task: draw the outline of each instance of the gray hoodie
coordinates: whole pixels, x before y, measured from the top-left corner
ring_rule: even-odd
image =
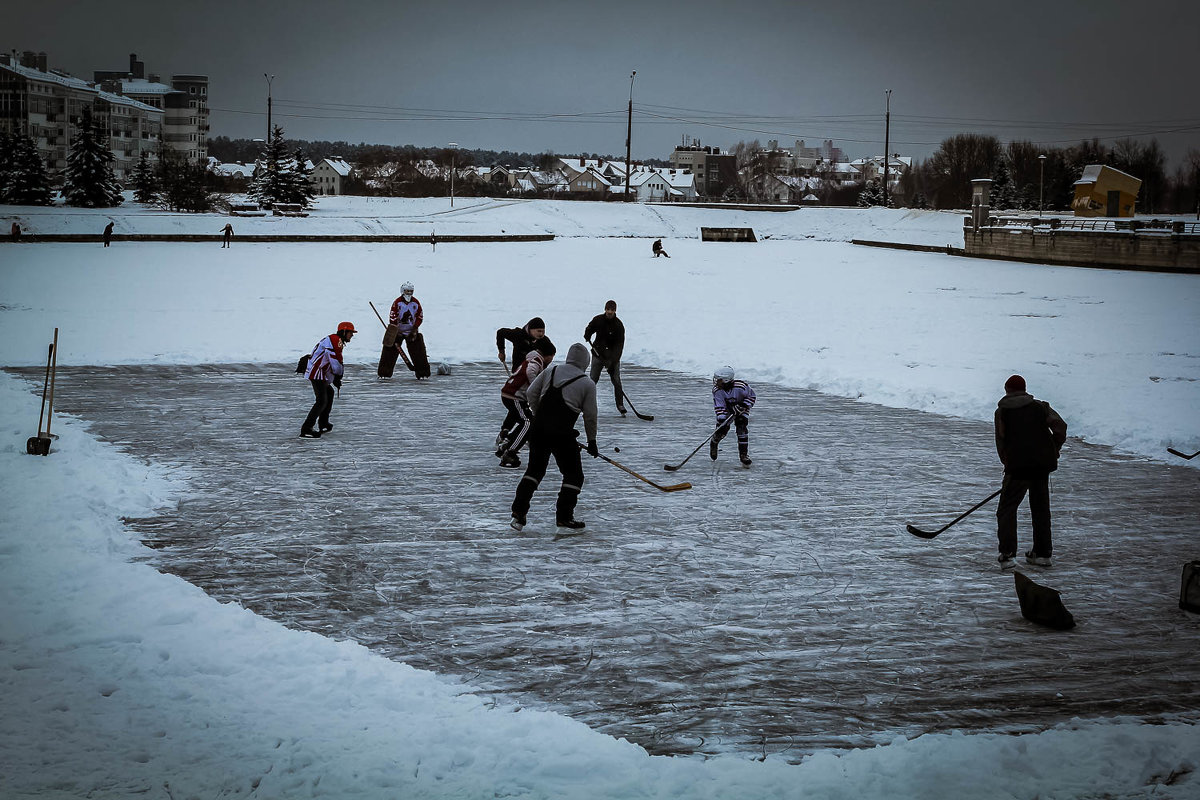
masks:
[[[596,385],[585,373],[591,363],[588,346],[576,342],[569,349],[565,363],[545,368],[528,387],[526,396],[531,412],[535,415],[544,396],[551,386],[559,387],[577,376],[583,376],[562,390],[563,399],[568,408],[582,414],[587,441],[595,441],[597,432]]]

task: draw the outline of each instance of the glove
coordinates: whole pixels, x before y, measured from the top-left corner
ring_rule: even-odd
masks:
[[[596,440],[588,440],[586,448],[586,452],[591,456],[595,458],[599,456],[598,446]]]
[[[333,384],[336,388],[340,388],[342,384],[342,380],[341,376],[337,376],[332,380]]]
[[[499,359],[503,364],[506,360],[505,353],[502,349],[501,351],[498,351],[498,357]]]
[[[750,409],[746,406],[742,404],[734,404],[733,410],[736,415],[743,416],[748,416]]]

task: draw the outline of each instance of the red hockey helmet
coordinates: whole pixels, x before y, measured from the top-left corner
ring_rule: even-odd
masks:
[[[337,330],[338,333],[345,331],[352,333],[357,333],[352,322],[344,321],[339,323]]]

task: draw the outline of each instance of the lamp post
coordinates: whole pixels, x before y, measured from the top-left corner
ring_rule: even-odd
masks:
[[[449,142],[448,146],[451,150],[450,190],[451,188],[450,205],[452,209],[454,206],[454,189],[455,167],[455,152],[458,145],[454,142]]]
[[[883,161],[883,205],[885,208],[889,207],[889,189],[888,185],[889,177],[889,155],[890,115],[890,97],[892,90],[885,90],[886,103],[885,108],[885,143]]]
[[[1039,172],[1039,218],[1042,217],[1043,212],[1044,190],[1044,165],[1047,157],[1044,153],[1038,156],[1040,169]]]
[[[626,167],[625,198],[626,203],[630,200],[630,182],[631,160],[631,139],[632,117],[632,96],[634,80],[636,73],[635,69],[631,74],[628,109],[627,138],[626,142],[627,150]]]
[[[269,75],[265,72],[263,77],[267,80],[268,86],[267,113],[267,131],[266,140],[271,142],[272,134],[272,101],[271,86],[275,75]]]

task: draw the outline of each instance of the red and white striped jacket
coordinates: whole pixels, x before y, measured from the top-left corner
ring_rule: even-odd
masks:
[[[523,362],[517,368],[502,388],[502,396],[507,398],[525,400],[528,387],[547,365],[550,361],[539,352],[535,350],[530,352]]]
[[[392,305],[389,316],[389,323],[397,325],[399,334],[406,337],[417,332],[423,321],[423,309],[418,299],[414,296],[406,302],[404,296],[396,297]]]
[[[344,370],[343,355],[342,351],[344,343],[339,335],[335,333],[324,338],[317,343],[310,357],[305,377],[311,380],[331,381],[336,377],[342,377]]]

